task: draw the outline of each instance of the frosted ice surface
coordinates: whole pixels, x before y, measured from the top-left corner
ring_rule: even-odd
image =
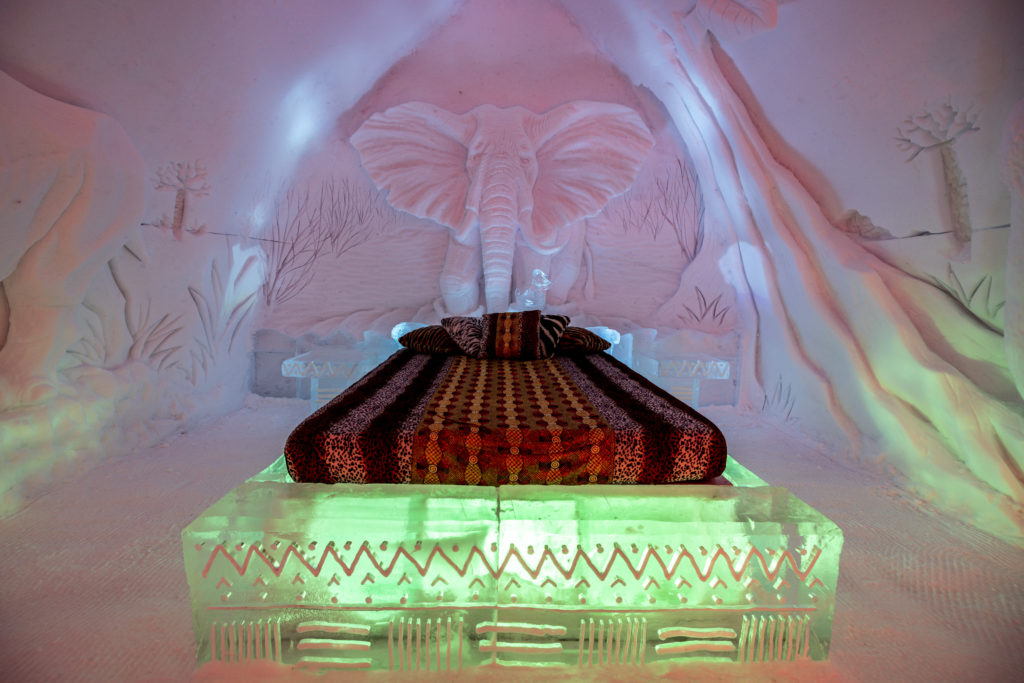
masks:
[[[424,323],[408,322],[400,322],[393,327],[391,333],[391,338],[397,343],[401,337],[414,329],[417,329],[428,326]]]
[[[622,336],[618,330],[604,326],[592,326],[585,329],[587,329],[614,345],[619,344],[622,338]]]
[[[547,292],[551,285],[551,281],[543,270],[537,268],[532,271],[531,284],[522,292],[518,289],[515,290],[515,303],[514,310],[520,311],[537,309],[541,310],[545,309]]]
[[[199,660],[268,659],[303,668],[458,668],[484,664],[597,666],[611,662],[642,664],[677,658],[752,661],[827,657],[843,533],[830,521],[784,489],[767,485],[733,462],[726,473],[735,486],[462,487],[458,486],[305,484],[289,483],[282,459],[223,497],[182,532]]]

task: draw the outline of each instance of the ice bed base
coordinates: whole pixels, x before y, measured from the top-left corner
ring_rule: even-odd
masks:
[[[184,555],[191,595],[198,661],[237,665],[259,662],[312,671],[331,669],[440,670],[491,665],[514,667],[588,667],[687,660],[743,662],[827,658],[843,534],[832,522],[782,488],[768,486],[732,460],[725,474],[734,486],[462,487],[458,486],[293,484],[278,462],[230,492],[182,531]]]

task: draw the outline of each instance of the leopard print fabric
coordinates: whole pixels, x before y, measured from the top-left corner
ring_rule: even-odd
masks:
[[[576,354],[535,361],[471,359],[465,357],[422,354],[403,349],[301,423],[293,432],[284,447],[288,472],[298,482],[407,483],[411,481],[476,484],[517,483],[583,483],[655,484],[712,479],[722,474],[726,461],[726,439],[712,422],[607,354]],[[457,360],[461,376],[476,377],[477,395],[474,399],[453,372]],[[441,451],[426,451],[432,432]],[[524,396],[509,387],[533,386]],[[524,385],[516,377],[519,372],[533,377]],[[491,424],[498,418],[504,421],[497,429]],[[491,363],[495,374],[482,371]]]
[[[582,356],[567,356],[558,360],[616,433],[615,472],[611,481],[618,484],[649,484],[699,480],[717,477],[724,471],[727,457],[727,446],[724,436],[714,424],[694,410],[607,354],[591,354]]]
[[[309,416],[292,432],[285,445],[286,464],[290,475],[295,481],[329,483],[408,483],[411,469],[413,436],[427,403],[452,362],[452,356],[430,355],[400,350],[360,380]]]

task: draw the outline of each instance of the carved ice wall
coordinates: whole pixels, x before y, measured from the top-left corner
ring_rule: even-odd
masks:
[[[437,33],[383,76],[355,107],[339,116],[335,139],[304,158],[285,197],[316,195],[323,184],[346,184],[362,197],[377,192],[363,165],[386,191],[378,193],[377,206],[387,198],[405,211],[387,211],[388,221],[348,252],[335,258],[328,250],[283,248],[293,256],[319,254],[301,261],[304,285],[288,301],[268,305],[258,324],[280,349],[266,345],[266,357],[324,342],[354,346],[367,329],[385,334],[400,321],[436,322],[447,313],[472,311],[481,301],[482,249],[458,242],[478,238],[479,205],[466,210],[466,195],[471,188],[467,151],[473,133],[483,147],[497,126],[475,128],[477,119],[509,118],[510,131],[530,120],[571,123],[548,144],[549,159],[571,142],[604,136],[603,158],[634,159],[609,170],[574,147],[572,162],[546,172],[543,150],[537,150],[539,191],[505,192],[525,210],[535,227],[520,229],[508,268],[509,240],[501,240],[503,253],[493,270],[502,274],[498,306],[507,306],[514,289],[525,290],[536,261],[549,270],[548,310],[566,312],[581,324],[607,324],[641,333],[637,350],[652,353],[654,339],[677,351],[683,341],[672,334],[679,329],[691,330],[689,350],[723,349],[735,357],[735,293],[717,265],[728,249],[725,233],[704,226],[702,190],[687,152],[657,101],[618,72],[556,5],[528,3],[500,9],[485,3],[469,3]],[[295,246],[313,241],[302,220],[292,222]],[[566,100],[603,103],[592,112],[569,112]],[[570,211],[556,202],[593,205]],[[554,184],[559,173],[569,180],[565,188]],[[501,68],[501,79],[492,78],[494,68]],[[620,175],[618,167],[636,170]]]
[[[1020,395],[1024,398],[1024,100],[1016,106],[1006,125],[1001,150],[1002,162],[1005,181],[1011,192],[1011,221],[1009,242],[1006,254],[1006,293],[1004,339],[1004,348],[1010,372]]]
[[[260,293],[259,323],[289,338],[347,336],[433,316],[450,230],[383,205],[347,140],[369,116],[410,101],[426,101],[457,113],[485,104],[544,112],[576,99],[618,102],[640,113],[657,141],[629,192],[611,200],[601,214],[565,226],[569,242],[553,259],[548,304],[567,307],[586,324],[634,325],[635,344],[678,352],[700,344],[721,347],[745,343],[741,366],[746,407],[792,417],[813,430],[832,421],[832,405],[843,423],[882,447],[923,492],[948,498],[977,518],[996,506],[995,527],[1013,515],[1014,454],[1002,459],[997,441],[974,434],[963,414],[976,413],[979,425],[1006,422],[997,404],[1020,405],[1011,360],[1019,356],[1019,270],[1006,269],[1005,335],[999,311],[1004,267],[982,272],[976,258],[1003,218],[1005,200],[987,179],[994,168],[991,138],[1002,126],[1001,93],[1014,92],[1021,59],[1010,50],[1011,2],[992,3],[985,14],[954,0],[911,0],[886,6],[887,15],[919,20],[896,27],[867,9],[837,23],[845,3],[782,3],[783,30],[753,36],[737,65],[727,58],[743,51],[727,42],[775,22],[773,1],[564,0],[507,3],[392,0],[369,3],[308,2],[306,17],[268,0],[241,16],[216,3],[202,8],[154,5],[128,19],[107,2],[60,0],[41,5],[23,0],[0,4],[0,61],[41,89],[112,114],[141,147],[149,196],[141,229],[105,268],[101,262],[73,319],[81,337],[57,363],[57,375],[144,413],[148,408],[109,375],[134,373],[142,395],[161,394],[149,378],[161,376],[188,386],[202,371],[203,345],[221,339],[234,359],[244,332],[207,336],[199,317],[219,307],[226,322],[253,290],[241,286],[215,304],[215,279],[225,293],[256,245],[263,245],[270,275]],[[956,152],[970,198],[971,262],[935,265],[931,247],[906,256],[919,269],[878,265],[898,242],[862,239],[943,227],[948,206],[938,154],[923,154],[909,164],[893,143],[894,126],[924,102],[949,97],[978,104],[980,131],[957,139]],[[59,420],[4,421],[5,435],[27,431],[36,436],[94,418],[70,411]],[[149,414],[165,430],[195,408],[188,393]],[[317,211],[339,207],[360,220],[341,230],[317,220]],[[844,195],[867,200],[835,203],[815,186],[814,166]],[[727,48],[709,46],[702,30],[682,37],[676,20],[705,23]],[[829,80],[811,104],[789,96],[795,82],[821,82]],[[766,131],[756,106],[774,95],[787,99]],[[834,231],[840,211],[857,208],[847,222],[860,244]],[[252,38],[225,51],[214,38],[229,30]],[[905,405],[926,395],[928,426]],[[974,484],[950,493],[941,483],[960,476]],[[682,201],[658,204],[670,183]],[[188,98],[166,85],[170,77],[188,85]],[[972,47],[960,53],[937,42],[947,38]],[[639,219],[649,208],[666,215],[655,224]],[[999,439],[1011,449],[1020,435],[1010,428]],[[99,49],[82,50],[77,37],[86,34]],[[127,58],[128,78],[108,65]],[[886,49],[866,52],[865,34]],[[196,155],[210,180],[197,182]]]
[[[0,445],[5,473],[0,510],[7,513],[20,505],[23,484],[28,478],[45,479],[63,454],[74,450],[82,433],[111,416],[109,410],[92,411],[61,392],[57,366],[77,337],[73,315],[95,273],[118,252],[135,227],[142,208],[144,172],[141,159],[119,125],[106,116],[51,100],[27,88],[0,72],[0,223],[4,245],[0,253]]]
[[[789,382],[798,398],[794,414],[818,430],[834,424],[859,453],[875,452],[906,476],[918,491],[994,531],[1019,540],[1024,529],[1022,463],[1024,459],[1024,425],[1020,398],[1010,382],[1001,335],[978,323],[932,283],[915,278],[881,260],[834,228],[800,182],[773,157],[759,131],[717,64],[708,30],[697,14],[662,12],[656,21],[636,15],[626,3],[617,3],[624,26],[632,23],[633,39],[626,43],[652,46],[640,59],[619,53],[620,64],[635,81],[648,83],[667,108],[692,155],[700,179],[720,191],[706,197],[709,219],[733,231],[732,270],[749,291],[739,302],[745,329],[757,332],[745,336],[741,398],[748,410],[763,404],[776,378]],[[737,17],[746,16],[741,3],[734,3]]]
[[[0,217],[5,245],[0,263],[0,444],[6,470],[0,512],[9,513],[42,488],[54,472],[70,473],[100,456],[147,445],[186,425],[197,413],[214,414],[230,406],[246,380],[252,307],[263,276],[260,251],[240,243],[222,246],[224,238],[204,237],[216,241],[211,249],[197,250],[191,241],[204,231],[184,224],[185,196],[209,190],[200,163],[171,164],[157,171],[155,185],[176,188],[174,218],[140,226],[148,173],[124,130],[109,117],[46,98],[0,72],[0,150]]]
[[[4,304],[0,321],[0,410],[22,405],[35,405],[54,397],[58,361],[74,338],[71,317],[93,275],[121,247],[136,226],[142,208],[144,171],[142,161],[120,126],[106,116],[60,103],[32,91],[0,72],[0,131],[3,156],[0,171],[0,224],[4,229],[0,268]]]
[[[224,3],[149,5],[131,14],[103,1],[55,0],[46,6],[17,0],[0,4],[0,68],[42,93],[111,115],[138,147],[135,164],[107,199],[112,211],[118,195],[135,195],[134,217],[107,225],[116,238],[94,253],[92,244],[80,245],[84,264],[66,281],[56,271],[41,292],[63,287],[69,291],[62,334],[34,347],[48,354],[46,382],[57,394],[45,403],[0,412],[0,449],[4,468],[3,515],[12,511],[58,476],[69,476],[100,457],[129,452],[240,406],[249,388],[251,325],[267,294],[288,289],[262,290],[266,223],[278,185],[295,185],[294,165],[331,125],[326,100],[344,108],[357,99],[381,72],[451,11],[452,0],[382,0],[370,4],[311,0],[302,11],[320,19],[306,22],[292,7],[256,0],[241,14]],[[4,279],[27,246],[20,236],[0,249]],[[22,116],[13,128],[3,121],[4,145],[33,120]],[[221,38],[227,33],[247,36],[226,49]],[[0,97],[0,116],[16,102]],[[0,316],[7,326],[6,299],[0,296]],[[6,177],[4,192],[23,177]],[[318,181],[306,206],[319,200]],[[100,237],[85,230],[80,236],[94,242]],[[346,251],[346,244],[331,242],[331,250]],[[98,131],[109,133],[118,126],[103,124]]]

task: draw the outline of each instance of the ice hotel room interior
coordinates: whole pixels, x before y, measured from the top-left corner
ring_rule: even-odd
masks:
[[[0,655],[3,680],[609,680],[1004,681],[1018,678],[1024,662],[1024,167],[1024,3],[1000,0],[6,0],[0,4]]]

